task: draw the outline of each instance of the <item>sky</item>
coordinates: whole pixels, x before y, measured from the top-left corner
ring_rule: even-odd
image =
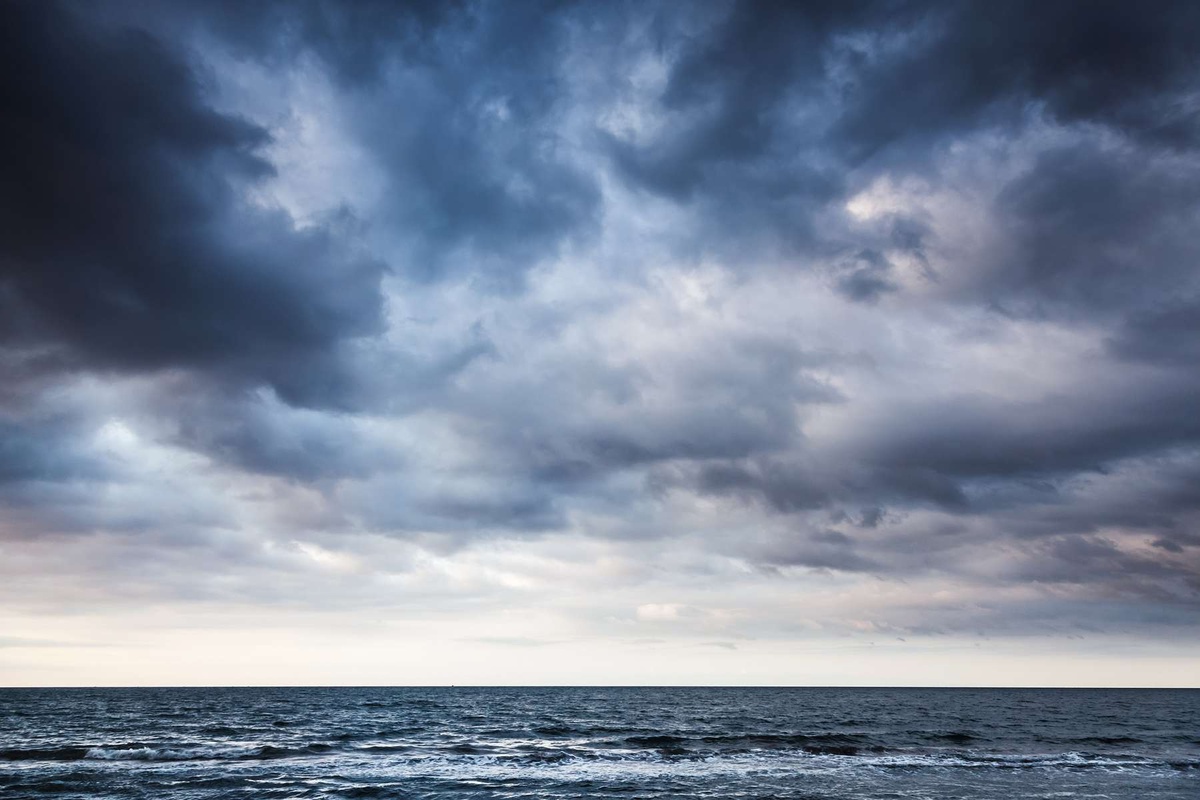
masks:
[[[77,2],[0,2],[0,685],[449,684],[1196,685],[1200,677],[1200,4],[1193,2],[381,2]]]

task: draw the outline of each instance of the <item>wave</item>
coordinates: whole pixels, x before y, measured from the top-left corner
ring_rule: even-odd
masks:
[[[230,745],[218,744],[196,745],[156,745],[141,743],[119,743],[100,745],[72,745],[50,748],[17,748],[0,750],[0,761],[77,761],[88,760],[111,761],[194,761],[217,760],[261,760],[325,754],[336,750],[332,744],[314,743],[300,747],[282,747],[270,745]]]
[[[961,752],[958,753],[914,754],[884,756],[874,760],[874,767],[917,768],[923,767],[1018,770],[1067,768],[1072,770],[1091,769],[1118,771],[1144,768],[1186,770],[1200,770],[1200,760],[1188,759],[1160,759],[1131,754],[1120,755],[1073,752],[1050,754],[1004,754]]]
[[[554,767],[592,763],[660,764],[664,769],[688,760],[717,767],[748,764],[847,770],[858,765],[881,769],[999,769],[1003,770],[1066,769],[1132,770],[1147,769],[1200,770],[1200,759],[1187,757],[1155,758],[1135,753],[1116,754],[1075,751],[1044,754],[1021,754],[955,750],[889,750],[866,743],[863,736],[783,734],[693,737],[664,734],[627,737],[621,740],[589,743],[581,746],[531,742],[498,746],[484,742],[443,744],[409,744],[378,742],[357,746],[316,742],[295,746],[263,744],[154,744],[139,742],[0,749],[0,762],[40,761],[47,762],[95,761],[118,762],[261,761],[281,759],[328,757],[361,760],[393,766],[450,765]]]
[[[232,745],[163,746],[143,745],[104,745],[89,748],[84,757],[89,760],[116,761],[181,761],[226,760],[241,758],[252,755],[262,748]]]

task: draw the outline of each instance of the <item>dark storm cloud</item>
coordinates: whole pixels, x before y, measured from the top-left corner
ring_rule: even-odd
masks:
[[[351,7],[327,0],[302,0],[298,2],[260,2],[249,4],[230,0],[201,4],[172,3],[174,13],[188,17],[194,15],[229,43],[244,57],[266,60],[274,66],[285,68],[306,49],[318,54],[340,81],[352,85],[380,80],[384,69],[391,59],[420,60],[428,56],[431,40],[437,37],[439,27],[451,19],[461,19],[466,13],[466,2],[421,0],[362,0]]]
[[[867,432],[870,448],[880,463],[890,468],[925,470],[961,479],[998,477],[1031,478],[1100,469],[1113,461],[1200,439],[1200,425],[1192,412],[1192,402],[1199,388],[1194,381],[1182,380],[1172,385],[1146,386],[1147,394],[1107,398],[1099,402],[1050,398],[1042,403],[1007,406],[961,397],[904,414],[909,424],[901,430],[890,426],[890,421],[879,420],[881,428]]]
[[[823,54],[829,36],[863,16],[862,3],[767,4],[739,3],[699,35],[680,30],[678,19],[667,13],[654,41],[669,61],[668,81],[651,110],[659,122],[652,134],[639,136],[618,131],[601,136],[620,175],[635,187],[698,209],[703,221],[698,230],[701,247],[734,254],[747,247],[756,250],[775,237],[790,245],[812,241],[817,211],[843,191],[844,177],[815,140],[812,128],[822,123],[808,117],[825,100]],[[702,18],[713,16],[714,7],[706,7]]]
[[[873,250],[864,250],[852,258],[836,284],[838,291],[853,300],[868,302],[876,300],[883,294],[897,290],[897,286],[889,279],[889,274],[893,268],[891,264],[884,256]]]
[[[754,559],[772,568],[785,567],[805,567],[810,569],[852,572],[885,573],[893,570],[873,557],[862,553],[862,547],[848,536],[836,530],[818,530],[810,533],[799,532],[795,535],[776,540],[761,548],[753,554]]]
[[[668,80],[654,107],[660,124],[650,136],[616,136],[609,146],[620,173],[633,185],[696,209],[698,236],[750,248],[778,241],[835,261],[832,287],[851,300],[874,303],[900,290],[888,249],[912,256],[928,278],[937,279],[927,252],[937,235],[921,219],[898,219],[892,237],[862,238],[830,209],[877,176],[917,174],[936,185],[946,149],[983,133],[1017,141],[1041,124],[1054,132],[1026,170],[1004,179],[993,209],[1001,246],[977,260],[953,263],[953,302],[984,307],[1010,318],[1051,319],[1107,329],[1111,356],[1185,370],[1170,376],[1141,372],[1090,393],[1068,387],[1037,402],[1013,405],[971,395],[887,406],[840,450],[700,459],[655,473],[666,486],[678,480],[708,495],[745,497],[789,516],[854,506],[930,507],[1004,522],[994,537],[1093,531],[1103,523],[1163,532],[1161,551],[1174,551],[1166,532],[1185,526],[1190,505],[1089,510],[1092,498],[1068,502],[1066,484],[1124,462],[1194,446],[1200,388],[1185,369],[1193,365],[1198,281],[1195,87],[1200,83],[1200,15],[1193,3],[1165,3],[1143,10],[1126,4],[1061,2],[1032,4],[871,4],[826,14],[823,6],[743,3],[695,36],[675,39]],[[785,564],[835,564],[829,544],[801,531],[793,541],[761,556]],[[1059,576],[1084,576],[1105,562],[1067,540],[1054,554]],[[1002,516],[1001,509],[1039,509],[1048,502],[1071,506],[1056,518],[1037,510]],[[1127,564],[1148,575],[1158,561],[1139,556]],[[846,550],[838,554],[845,569],[869,567]],[[1103,361],[1097,367],[1117,375],[1122,366]],[[1194,574],[1194,563],[1171,574]]]
[[[531,387],[521,385],[518,397],[487,396],[487,409],[479,407],[480,398],[472,398],[471,415],[495,420],[487,429],[495,447],[505,451],[540,481],[565,489],[567,484],[677,460],[704,462],[716,459],[731,459],[786,449],[799,435],[797,420],[806,408],[838,403],[843,399],[836,389],[813,374],[828,357],[796,350],[788,343],[752,338],[727,337],[707,345],[705,359],[686,358],[654,368],[636,365],[614,366],[581,354],[573,371],[554,376],[554,392],[534,399]],[[586,406],[595,409],[591,415],[576,412]],[[530,416],[539,420],[537,425],[527,424]]]
[[[615,136],[609,146],[619,170],[633,184],[702,209],[714,247],[733,236],[742,247],[762,246],[765,236],[790,247],[845,248],[838,231],[816,227],[821,209],[877,167],[924,172],[944,144],[978,129],[1016,134],[1038,112],[1063,125],[1100,126],[1120,133],[1141,146],[1191,150],[1198,142],[1194,90],[1200,71],[1195,42],[1200,34],[1200,13],[1192,2],[1166,2],[1143,8],[1124,3],[1063,1],[1046,3],[735,3],[729,13],[698,34],[670,32],[661,37],[671,58],[669,77],[655,107],[663,126],[650,137]],[[846,279],[849,294],[872,299],[884,284],[865,275]]]
[[[0,370],[0,500],[21,530],[156,532],[146,546],[181,571],[180,541],[202,542],[223,570],[267,558],[252,534],[229,546],[226,531],[271,513],[217,507],[209,494],[180,510],[137,494],[122,507],[105,493],[152,482],[95,441],[106,416],[122,417],[130,447],[172,447],[164,461],[313,495],[312,530],[351,529],[468,545],[476,539],[570,532],[612,541],[676,537],[780,575],[794,568],[906,578],[940,572],[986,587],[1067,586],[1122,607],[1125,617],[1195,604],[1200,306],[1200,168],[1197,161],[1200,5],[1178,2],[660,4],[303,2],[70,5],[10,2],[0,5]],[[351,209],[334,202],[303,224],[266,200],[289,168],[325,146],[356,152],[377,184]],[[1038,361],[1028,386],[999,385],[1021,370],[980,360],[1040,357],[1038,347],[1000,345],[1048,329],[1099,344],[1083,355],[1048,337],[1044,350],[1078,371],[1058,377]],[[853,214],[848,200],[914,177],[953,200],[932,211],[903,201]],[[732,510],[767,532],[758,538],[694,520]],[[81,375],[97,384],[62,406],[34,410]],[[958,229],[995,235],[986,247],[946,245]],[[139,379],[103,409],[89,391]],[[1002,608],[980,614],[999,628],[1029,621]],[[356,181],[337,161],[318,193]],[[994,335],[996,356],[955,357]],[[218,107],[226,88],[244,116]],[[956,156],[972,163],[973,179],[955,172]],[[326,138],[294,135],[309,122]],[[1051,602],[1028,616],[1063,612]]]
[[[257,209],[239,198],[239,190],[270,175],[273,168],[256,153],[270,138],[264,129],[208,107],[197,75],[180,55],[145,31],[92,29],[55,3],[5,3],[0,80],[6,174],[0,192],[0,223],[5,231],[0,272],[4,345],[15,348],[63,347],[84,368],[143,370],[177,367],[214,370],[237,382],[268,382],[297,403],[335,402],[344,391],[335,354],[342,341],[380,330],[379,263],[346,247],[336,224],[300,230],[284,212]]]
[[[1067,481],[1079,476],[1101,475],[1126,461],[1193,447],[1200,438],[1200,430],[1194,410],[1200,387],[1192,378],[1183,377],[1146,382],[1119,393],[1106,387],[1107,397],[1051,397],[1036,403],[1008,404],[968,395],[937,401],[932,398],[915,406],[897,403],[877,416],[858,419],[855,435],[834,451],[808,455],[801,449],[785,455],[761,455],[739,460],[714,460],[673,477],[708,493],[759,499],[780,513],[794,513],[848,504],[869,507],[874,501],[902,506],[927,505],[959,513],[996,513],[1054,499]],[[1164,514],[1145,518],[1132,507],[1104,509],[1098,516],[1112,523],[1140,527],[1169,526],[1181,507],[1163,506]],[[1074,528],[1066,519],[1048,520],[1045,534]],[[1013,530],[1037,530],[1031,519],[1024,523],[1010,521]],[[1153,507],[1139,502],[1136,509]]]
[[[1057,313],[1106,315],[1131,311],[1163,321],[1159,308],[1193,300],[1200,291],[1200,281],[1195,266],[1200,258],[1200,244],[1194,234],[1200,218],[1200,169],[1194,159],[1159,158],[1132,148],[1102,148],[1086,143],[1043,153],[1029,171],[1004,188],[997,204],[1014,252],[987,277],[985,287],[1003,308],[1037,314]],[[1146,329],[1147,321],[1140,321],[1130,333]]]
[[[252,473],[280,476],[310,482],[333,478],[366,476],[377,470],[399,462],[398,455],[373,445],[346,415],[332,415],[290,408],[268,393],[224,399],[202,391],[194,391],[184,398],[177,398],[159,413],[172,427],[171,438],[184,446],[209,455],[218,461]]]
[[[422,70],[428,78],[401,74],[392,86],[382,90],[386,111],[362,121],[367,138],[393,178],[386,212],[390,221],[418,241],[408,271],[419,276],[437,275],[437,270],[482,264],[485,276],[500,271],[496,280],[502,285],[512,280],[503,271],[522,272],[555,252],[558,246],[593,226],[600,196],[591,176],[575,163],[575,155],[556,129],[556,121],[565,111],[564,59],[570,45],[564,19],[554,14],[554,7],[533,3],[517,7],[489,5],[476,9],[465,40],[441,49]],[[420,116],[412,114],[411,102],[419,102]],[[388,102],[396,93],[405,97],[405,102]]]
[[[1124,320],[1111,342],[1113,352],[1123,358],[1185,368],[1200,364],[1200,302],[1190,302],[1186,300],[1166,300],[1151,310],[1135,312]]]
[[[739,3],[705,35],[695,40],[671,29],[660,44],[675,56],[668,80],[659,101],[670,126],[644,147],[616,137],[609,143],[616,161],[627,177],[651,190],[683,201],[704,193],[722,194],[743,188],[729,183],[730,179],[754,182],[760,191],[774,185],[782,193],[801,193],[826,187],[816,175],[763,174],[764,161],[778,163],[787,144],[779,138],[793,132],[784,105],[797,91],[816,91],[824,75],[822,57],[830,36],[863,16],[863,3],[817,3],[801,4]]]
[[[393,265],[410,277],[428,281],[471,270],[502,290],[519,285],[523,272],[595,227],[600,197],[591,174],[575,163],[574,144],[564,141],[557,127],[569,101],[564,71],[573,37],[605,36],[602,13],[552,2],[511,5],[476,3],[371,2],[351,5],[315,0],[303,3],[260,3],[247,14],[243,3],[185,9],[242,55],[284,68],[303,54],[313,54],[337,79],[346,101],[351,127],[381,166],[386,188],[374,218],[385,239],[406,254]]]
[[[702,158],[687,158],[687,148],[678,155],[697,170],[710,160],[763,155],[778,124],[770,124],[785,105],[830,77],[838,89],[838,119],[829,132],[830,144],[857,159],[888,148],[955,135],[982,124],[1013,125],[1027,102],[1042,105],[1058,121],[1109,125],[1138,138],[1176,145],[1196,144],[1195,112],[1188,104],[1200,66],[1195,47],[1200,11],[1190,2],[1165,2],[1142,8],[1123,3],[1056,0],[1052,2],[969,3],[739,3],[709,34],[685,43],[662,101],[667,108],[712,104],[717,110],[702,128],[711,131]],[[675,182],[683,188],[697,184],[694,178]]]
[[[844,119],[835,127],[835,136],[847,139],[856,158],[915,141],[941,138],[980,124],[1010,124],[1028,102],[1041,106],[1059,122],[1107,125],[1149,143],[1194,147],[1198,130],[1188,104],[1200,66],[1194,44],[1200,28],[1200,13],[1192,2],[1163,2],[1140,8],[1127,3],[1059,0],[1044,2],[910,4],[913,43],[861,61]]]

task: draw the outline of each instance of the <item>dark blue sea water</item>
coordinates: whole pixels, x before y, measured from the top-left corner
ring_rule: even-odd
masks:
[[[246,688],[198,689],[0,690],[0,796],[8,798],[595,798],[604,797],[819,798],[1200,798],[1200,690],[1018,690],[638,688]]]

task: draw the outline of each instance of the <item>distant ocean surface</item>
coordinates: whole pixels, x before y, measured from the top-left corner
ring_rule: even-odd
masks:
[[[1075,690],[624,688],[242,688],[234,689],[0,689],[0,798],[796,798],[804,800],[870,798],[1200,798],[1200,690]]]

